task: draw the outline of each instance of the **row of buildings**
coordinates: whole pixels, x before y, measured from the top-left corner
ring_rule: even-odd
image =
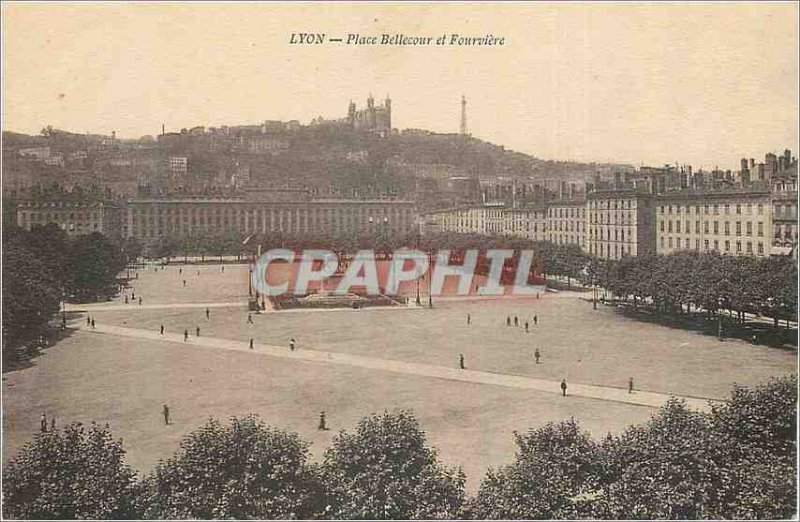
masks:
[[[297,236],[338,237],[401,236],[413,232],[417,226],[415,203],[408,201],[387,199],[366,200],[314,198],[308,190],[294,189],[249,190],[243,197],[140,197],[121,200],[80,200],[67,196],[20,202],[17,206],[17,223],[27,230],[37,225],[56,223],[70,235],[79,235],[96,232],[119,238],[134,238],[146,245],[154,245],[167,238],[174,238],[231,233],[239,235],[258,233]]]
[[[605,260],[648,253],[668,254],[679,250],[712,251],[726,254],[763,256],[790,254],[797,245],[797,163],[788,150],[779,158],[769,153],[765,163],[755,167],[753,160],[746,161],[747,169],[734,176],[731,172],[692,173],[691,169],[667,168],[659,169],[645,168],[633,173],[620,174],[610,181],[596,180],[581,187],[562,185],[557,194],[533,188],[541,197],[523,205],[510,201],[491,201],[428,213],[421,218],[427,231],[504,235],[574,245]]]

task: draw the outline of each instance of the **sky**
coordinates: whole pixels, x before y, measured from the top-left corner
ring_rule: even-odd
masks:
[[[467,98],[468,129],[475,137],[545,159],[657,165],[675,163],[736,169],[740,157],[762,158],[769,151],[798,148],[798,3],[457,3],[449,4],[335,3],[2,3],[3,130],[36,133],[47,125],[66,130],[136,138],[186,127],[257,123],[267,119],[309,121],[314,117],[344,118],[350,99],[362,107],[371,92],[378,101],[391,96],[394,127],[458,132],[461,94]],[[321,45],[292,45],[291,34],[304,32],[346,38],[347,34],[427,36],[453,35],[504,37],[505,46],[355,46],[326,42]]]

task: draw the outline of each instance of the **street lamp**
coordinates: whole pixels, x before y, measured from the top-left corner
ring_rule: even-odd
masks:
[[[718,317],[718,340],[723,342],[724,338],[723,336],[722,313],[722,308],[724,300],[721,296],[718,300],[718,307],[717,311]]]
[[[422,275],[421,273],[420,276],[416,278],[416,302],[417,306],[421,306],[420,291],[420,279]],[[420,240],[421,232],[419,224],[418,223],[417,231],[416,246],[416,250],[419,251],[419,244]]]
[[[433,256],[432,252],[428,252],[429,262],[429,275],[428,279],[429,283],[429,308],[433,308],[432,296],[433,262]]]

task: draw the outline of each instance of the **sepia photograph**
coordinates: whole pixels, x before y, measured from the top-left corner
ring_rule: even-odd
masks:
[[[798,520],[798,33],[800,6],[797,2],[556,2],[10,1],[2,1],[2,286],[2,339],[0,519],[7,520],[489,520]]]

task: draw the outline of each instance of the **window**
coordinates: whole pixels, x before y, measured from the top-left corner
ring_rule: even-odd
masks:
[[[748,255],[752,255],[753,252],[752,247],[752,243],[751,241],[747,241],[746,246],[746,252]]]
[[[713,224],[713,233],[715,234],[719,234],[719,225],[718,221],[714,221]]]
[[[686,233],[689,233],[691,229],[690,227],[690,223],[692,223],[688,220],[686,220],[685,225],[685,229]]]
[[[736,223],[736,236],[741,236],[742,229],[740,220],[739,222],[738,220]]]
[[[737,204],[736,207],[736,214],[740,214],[742,213],[741,211],[742,209],[741,204]]]
[[[757,225],[757,233],[759,237],[763,237],[763,222],[758,222]]]
[[[695,222],[695,233],[699,234],[700,232],[700,221],[698,220],[696,221]]]
[[[764,252],[764,247],[763,242],[758,242],[757,246],[758,254],[763,254]]]
[[[748,222],[750,221],[746,222],[746,235],[748,236],[752,236],[752,222]]]
[[[724,243],[724,250],[727,252],[731,251],[730,250],[730,241],[728,240],[727,239]]]
[[[662,249],[663,249],[665,245],[665,240],[663,236],[660,238],[660,242]],[[602,249],[602,246],[601,247]]]
[[[760,216],[761,215],[763,214],[763,204],[758,204],[757,208],[757,212]]]
[[[725,204],[724,207],[724,212],[727,216],[730,212],[730,206],[729,204]]]
[[[718,240],[714,240],[713,244],[713,248],[716,252],[717,251],[719,250],[719,242]]]
[[[709,212],[709,205],[707,204],[705,205],[704,206],[704,214],[706,214],[706,216]]]
[[[670,220],[668,223],[668,232],[671,233],[673,232],[673,222]]]
[[[752,203],[748,203],[746,206],[747,215],[748,214],[752,214]]]
[[[726,221],[724,224],[724,232],[726,236],[729,236],[730,234],[730,222]]]
[[[718,204],[714,204],[714,215],[718,215],[719,213],[719,206]]]
[[[674,238],[670,237],[668,239],[668,245],[670,249],[673,247],[673,239]]]
[[[737,253],[741,253],[742,249],[741,248],[741,241],[736,241],[736,251]]]
[[[676,233],[680,233],[681,231],[680,220],[676,220]]]
[[[709,240],[704,240],[704,250],[707,251],[709,250]]]
[[[704,233],[708,234],[709,232],[709,223],[710,222],[706,221],[704,223]]]

